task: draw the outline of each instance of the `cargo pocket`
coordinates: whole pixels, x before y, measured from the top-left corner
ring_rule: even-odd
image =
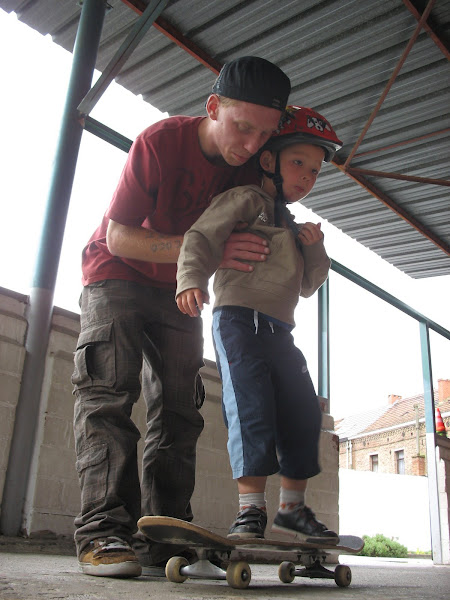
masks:
[[[81,389],[97,385],[109,387],[115,384],[116,378],[115,349],[113,342],[113,322],[111,321],[80,333],[78,341],[77,349],[74,356],[74,371],[72,377],[72,383],[77,389]]]
[[[195,388],[195,404],[197,409],[200,409],[202,407],[205,400],[205,396],[206,396],[204,385],[200,373],[198,373],[196,377]]]
[[[91,446],[81,453],[79,458],[76,462],[76,468],[80,481],[82,493],[81,498],[82,513],[85,514],[94,507],[97,507],[103,503],[107,492],[107,482],[109,467],[107,458],[108,452],[108,448],[106,444]]]

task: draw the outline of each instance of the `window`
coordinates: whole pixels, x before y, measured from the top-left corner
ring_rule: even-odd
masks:
[[[397,450],[399,451],[395,451],[395,459],[396,473],[399,474],[405,474],[404,450]]]
[[[378,454],[374,454],[370,455],[370,470],[373,472],[378,472]]]

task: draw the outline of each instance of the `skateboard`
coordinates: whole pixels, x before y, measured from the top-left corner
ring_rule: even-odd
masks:
[[[347,587],[351,582],[351,570],[347,565],[338,564],[333,571],[323,565],[331,550],[335,553],[357,553],[363,548],[364,542],[360,537],[350,535],[340,536],[338,544],[323,543],[319,544],[298,540],[288,541],[256,538],[234,539],[223,537],[195,524],[174,518],[161,516],[144,516],[138,520],[138,527],[143,534],[154,541],[185,546],[196,551],[198,561],[191,564],[183,556],[174,556],[168,560],[165,571],[167,579],[172,582],[181,583],[190,578],[218,580],[226,580],[230,587],[240,589],[248,588],[251,580],[251,570],[249,562],[279,564],[278,575],[281,582],[292,583],[296,577],[333,579],[338,586]]]

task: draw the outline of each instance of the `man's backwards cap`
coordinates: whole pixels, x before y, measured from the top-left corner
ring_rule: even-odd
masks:
[[[238,58],[227,63],[223,66],[212,88],[212,93],[233,99],[269,107],[283,111],[286,107],[291,88],[290,79],[281,69],[272,63],[262,58],[253,56],[247,56]]]

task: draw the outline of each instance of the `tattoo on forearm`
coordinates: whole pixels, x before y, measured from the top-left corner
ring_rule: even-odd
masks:
[[[165,239],[166,237],[165,235],[155,231],[149,230],[147,234],[147,238],[154,240],[151,246],[152,253],[166,252],[170,252],[174,248],[180,250],[182,243],[180,240]]]

